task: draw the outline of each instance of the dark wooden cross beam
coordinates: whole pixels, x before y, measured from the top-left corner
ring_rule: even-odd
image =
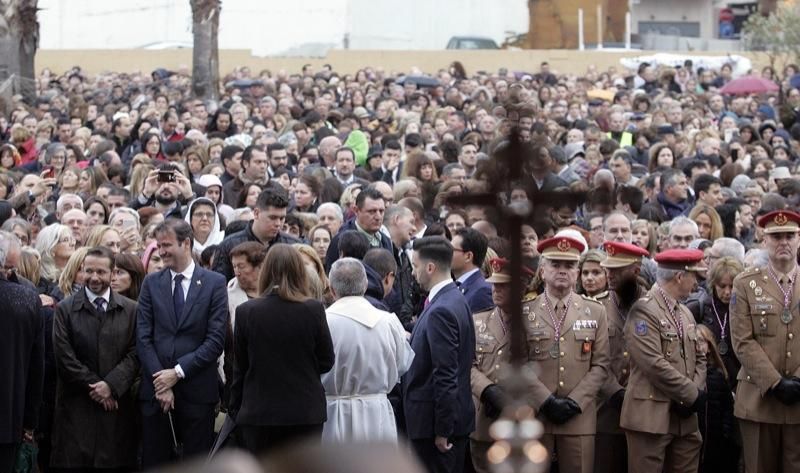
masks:
[[[489,166],[485,169],[488,187],[484,192],[451,196],[447,203],[456,206],[480,205],[496,213],[503,224],[504,235],[509,239],[511,247],[509,262],[511,275],[510,296],[512,302],[510,318],[510,343],[512,372],[506,376],[503,385],[513,400],[511,406],[505,409],[503,415],[492,427],[492,435],[497,441],[489,451],[489,462],[499,471],[543,471],[548,463],[546,450],[539,444],[533,449],[529,444],[540,437],[543,428],[534,417],[532,408],[526,404],[528,383],[526,379],[535,375],[525,369],[528,357],[526,333],[522,302],[525,292],[523,285],[522,225],[530,220],[535,209],[567,199],[583,200],[584,196],[568,192],[539,192],[530,170],[537,159],[536,153],[544,152],[545,146],[522,142],[518,130],[515,126],[508,139],[493,152]],[[527,202],[507,202],[512,185],[524,185],[529,197]]]

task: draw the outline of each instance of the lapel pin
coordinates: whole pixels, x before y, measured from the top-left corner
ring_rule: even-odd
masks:
[[[200,280],[196,280],[196,284],[199,286],[203,285],[202,284]]]

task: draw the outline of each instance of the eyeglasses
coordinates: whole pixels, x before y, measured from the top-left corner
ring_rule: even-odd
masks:
[[[214,218],[214,213],[204,212],[195,212],[192,217],[196,217],[199,219],[206,219],[210,220]]]

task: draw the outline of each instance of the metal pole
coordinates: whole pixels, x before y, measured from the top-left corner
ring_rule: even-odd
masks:
[[[584,38],[584,12],[582,8],[578,8],[578,32],[579,36],[578,41],[578,48],[581,52],[585,49]]]
[[[625,49],[630,51],[631,47],[631,11],[627,11],[625,18]]]
[[[597,34],[598,38],[597,45],[597,49],[599,50],[603,49],[603,38],[602,15],[602,5],[598,4],[597,7]]]

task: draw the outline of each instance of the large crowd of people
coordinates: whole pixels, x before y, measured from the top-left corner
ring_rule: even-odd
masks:
[[[6,472],[37,443],[39,471],[138,471],[209,453],[225,416],[237,425],[228,442],[260,456],[308,436],[326,443],[404,440],[429,472],[490,471],[491,425],[515,401],[506,386],[512,307],[522,303],[529,364],[537,369],[525,398],[544,427],[541,443],[561,472],[796,471],[800,428],[800,348],[792,349],[800,318],[797,266],[800,195],[800,90],[792,86],[797,66],[753,72],[780,85],[777,93],[721,95],[733,68],[713,70],[686,63],[677,67],[644,63],[635,71],[590,68],[582,75],[559,74],[543,62],[538,72],[468,71],[458,62],[429,75],[415,69],[399,75],[369,66],[351,74],[305,65],[301,71],[237,69],[223,79],[218,101],[194,98],[189,77],[162,68],[147,74],[41,71],[33,104],[17,97],[0,116],[0,368],[0,471]],[[529,203],[522,229],[511,228],[500,210],[457,197],[496,191],[500,206]],[[510,236],[520,229],[524,299],[513,301]],[[511,182],[497,182],[498,168],[513,135],[523,174]]]

